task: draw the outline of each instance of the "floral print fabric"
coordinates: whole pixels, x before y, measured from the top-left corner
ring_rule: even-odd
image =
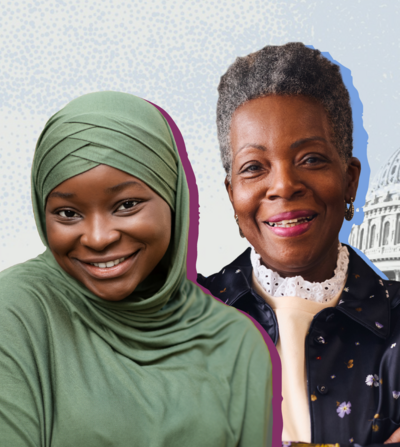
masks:
[[[311,426],[311,442],[316,443],[366,446],[370,444],[383,444],[400,425],[400,282],[382,280],[375,272],[351,247],[347,246],[349,253],[348,277],[338,305],[334,308],[325,309],[317,314],[312,321],[305,343],[306,366]],[[279,330],[273,311],[251,287],[252,268],[249,249],[236,260],[216,274],[206,278],[199,276],[199,282],[206,287],[217,297],[229,304],[248,313],[258,321],[276,344],[279,338]]]

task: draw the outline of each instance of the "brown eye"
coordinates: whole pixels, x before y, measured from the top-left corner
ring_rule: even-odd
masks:
[[[258,170],[259,167],[256,165],[251,165],[244,170],[249,171],[254,171]]]
[[[123,202],[117,210],[118,211],[122,210],[126,210],[132,208],[138,204],[139,203],[138,201],[131,200]]]
[[[309,166],[316,166],[321,164],[325,162],[325,160],[320,158],[321,157],[313,156],[309,156],[311,157],[307,157],[304,161],[305,164]]]
[[[245,173],[252,173],[256,172],[260,170],[260,166],[257,164],[250,164],[245,167],[242,172]]]
[[[79,217],[79,215],[73,211],[71,210],[63,210],[58,212],[58,214],[62,217],[66,218],[70,218]]]

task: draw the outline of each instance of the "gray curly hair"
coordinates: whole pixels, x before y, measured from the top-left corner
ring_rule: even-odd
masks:
[[[349,94],[342,79],[339,66],[334,64],[324,57],[319,50],[311,49],[298,41],[280,46],[267,46],[256,52],[244,57],[238,57],[221,78],[218,88],[219,96],[217,107],[217,126],[222,162],[229,179],[231,178],[232,158],[230,143],[230,129],[232,117],[236,109],[247,101],[270,95],[302,95],[314,98],[321,103],[327,113],[332,128],[334,143],[344,161],[348,160],[352,155],[353,141],[352,137],[353,127],[352,113]]]

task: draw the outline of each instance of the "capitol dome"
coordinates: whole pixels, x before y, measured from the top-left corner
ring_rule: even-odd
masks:
[[[349,239],[349,243],[358,248],[390,279],[400,280],[400,149],[398,149],[381,168],[370,184],[366,198],[366,202],[364,207],[364,220],[362,224],[353,226]]]

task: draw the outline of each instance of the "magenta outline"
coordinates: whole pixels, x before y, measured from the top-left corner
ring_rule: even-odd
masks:
[[[178,127],[168,113],[160,107],[150,101],[146,100],[161,112],[168,123],[170,127],[174,137],[179,155],[185,172],[190,194],[190,210],[189,214],[190,218],[187,260],[187,277],[207,294],[210,294],[209,291],[197,283],[197,272],[196,268],[198,235],[199,231],[199,197],[197,185],[193,169],[189,160],[183,137]],[[272,365],[273,389],[272,405],[273,417],[272,447],[282,447],[282,433],[283,423],[281,409],[282,396],[281,392],[282,384],[282,371],[280,357],[273,342],[267,333],[256,320],[246,313],[240,310],[244,315],[250,319],[261,333],[269,350]],[[220,298],[213,297],[224,304]]]

